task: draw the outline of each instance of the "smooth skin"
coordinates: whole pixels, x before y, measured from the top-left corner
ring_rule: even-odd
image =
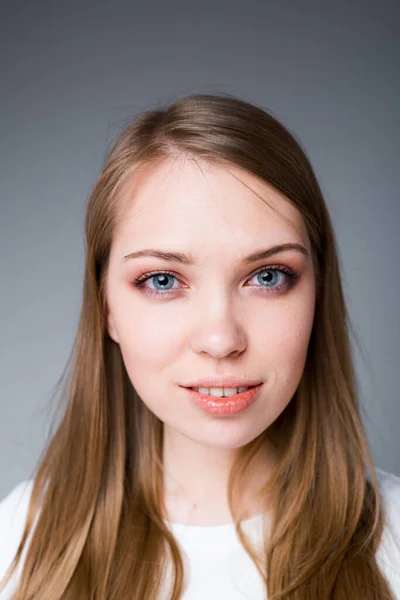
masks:
[[[301,214],[288,200],[256,176],[234,166],[217,165],[180,155],[136,171],[123,187],[116,230],[112,244],[106,290],[108,312],[107,325],[109,335],[119,345],[130,380],[144,403],[164,424],[165,494],[170,518],[172,522],[210,526],[232,522],[226,496],[228,474],[238,448],[252,441],[271,425],[287,406],[298,386],[304,367],[314,317],[315,299],[315,280],[309,239]],[[244,376],[264,382],[257,401],[243,412],[231,417],[220,417],[207,413],[190,401],[186,390],[181,387],[203,377],[216,375]],[[269,442],[264,457],[250,475],[245,494],[249,508],[256,485],[261,485],[278,459],[276,451]],[[308,255],[291,249],[250,264],[243,264],[242,259],[256,250],[288,242],[302,244]],[[131,253],[145,249],[160,249],[192,255],[196,263],[192,265],[152,257],[124,258]],[[285,267],[299,274],[291,285],[290,277],[271,268]],[[134,280],[148,272],[154,272],[141,287],[135,287]],[[255,505],[248,514],[258,514]],[[157,290],[159,296],[148,295]]]

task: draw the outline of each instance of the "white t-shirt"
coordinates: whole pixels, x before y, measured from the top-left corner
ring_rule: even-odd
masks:
[[[183,552],[185,571],[188,583],[181,600],[219,600],[224,597],[233,600],[261,600],[265,598],[264,586],[255,566],[240,544],[233,524],[217,526],[191,526],[166,522],[174,534]],[[389,524],[385,529],[381,544],[377,553],[378,564],[388,579],[396,599],[400,600],[400,477],[376,468],[378,479],[389,518]],[[22,535],[33,484],[33,480],[26,480],[17,485],[0,503],[0,582],[14,557]],[[256,541],[262,541],[262,516],[257,516],[243,522],[243,528],[251,534]],[[22,561],[7,586],[0,595],[0,600],[9,600],[16,588],[26,554],[26,547]]]

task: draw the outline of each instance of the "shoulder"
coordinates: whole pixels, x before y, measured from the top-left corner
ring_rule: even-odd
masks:
[[[4,576],[10,565],[15,555],[22,537],[28,510],[33,484],[33,480],[24,480],[14,487],[7,496],[0,501],[0,581]],[[10,589],[15,577],[8,583],[10,583],[0,595],[1,598],[6,598],[5,592]]]
[[[376,469],[376,472],[381,493],[389,525],[394,529],[396,534],[400,536],[400,477],[391,473],[386,472],[380,469]]]
[[[33,485],[33,480],[25,480],[16,485],[5,498],[0,501],[0,539],[4,540],[6,534],[10,534],[16,533],[20,530],[23,531],[24,526],[27,513]]]
[[[400,476],[384,471],[380,469],[376,468],[376,472],[379,484],[383,495],[388,502],[391,508],[397,507],[399,510],[400,494]]]
[[[400,477],[391,473],[375,468],[385,510],[387,520],[383,536],[377,554],[377,561],[400,599]],[[22,537],[26,519],[33,486],[33,479],[21,481],[13,488],[7,496],[0,501],[0,581],[4,576],[15,555]]]
[[[386,472],[380,469],[375,468],[385,510],[386,524],[380,545],[377,554],[377,560],[392,586],[395,593],[400,599],[400,477],[391,473]]]

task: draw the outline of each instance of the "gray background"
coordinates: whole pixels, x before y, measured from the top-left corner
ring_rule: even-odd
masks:
[[[398,382],[400,357],[398,228],[400,223],[399,180],[400,133],[399,128],[399,2],[386,0],[325,2],[315,1],[165,1],[127,2],[118,1],[18,2],[2,2],[0,10],[1,111],[0,282],[1,353],[0,402],[0,498],[29,475],[44,444],[50,417],[48,402],[68,357],[77,326],[83,277],[83,226],[85,201],[100,169],[106,146],[130,115],[191,92],[227,92],[257,103],[269,110],[297,135],[310,157],[323,190],[336,230],[342,263],[345,291],[352,319],[363,353],[354,345],[365,424],[376,466],[400,476],[400,398]]]

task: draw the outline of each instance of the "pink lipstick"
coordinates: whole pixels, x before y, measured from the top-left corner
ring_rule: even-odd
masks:
[[[204,395],[191,388],[183,388],[186,389],[190,399],[198,406],[207,412],[219,416],[233,416],[243,411],[256,401],[262,384],[260,384],[229,397],[218,397],[210,395]]]

